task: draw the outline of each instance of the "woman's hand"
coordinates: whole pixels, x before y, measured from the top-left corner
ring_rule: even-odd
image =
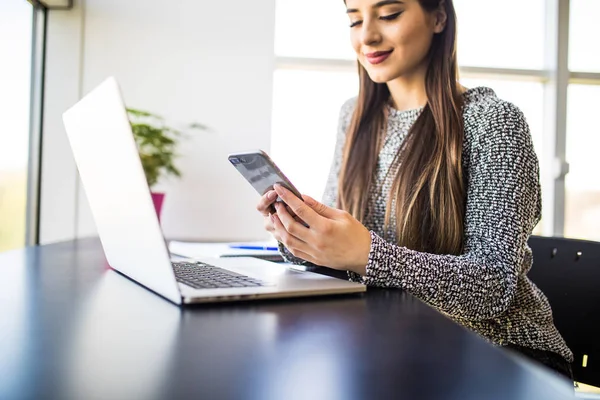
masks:
[[[265,229],[269,232],[274,235],[275,233],[275,229],[271,217],[271,208],[277,197],[277,193],[273,190],[270,190],[261,197],[256,207],[257,211],[263,216],[263,224]],[[280,240],[276,238],[278,241]]]
[[[274,227],[273,222],[271,218],[271,214],[273,214],[273,203],[275,203],[278,196],[275,190],[270,190],[261,197],[258,204],[257,204],[256,208],[263,217],[264,221],[263,224],[265,229],[272,234],[277,241],[282,242],[282,241]],[[287,209],[288,213],[294,217],[297,222],[303,223],[290,209]]]
[[[282,186],[275,184],[275,191],[288,206],[277,203],[275,205],[277,213],[270,216],[274,236],[295,256],[315,264],[341,270],[349,270],[365,276],[371,242],[371,238],[369,230],[347,212],[326,206],[318,202],[309,196],[303,195],[304,202]],[[307,223],[308,227],[297,221],[298,217]],[[288,211],[288,207],[296,216],[296,218]]]

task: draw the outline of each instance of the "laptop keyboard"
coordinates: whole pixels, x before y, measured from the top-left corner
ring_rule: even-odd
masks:
[[[263,281],[243,275],[205,263],[197,262],[192,263],[186,262],[173,262],[172,265],[177,281],[197,289],[256,287],[266,285]]]

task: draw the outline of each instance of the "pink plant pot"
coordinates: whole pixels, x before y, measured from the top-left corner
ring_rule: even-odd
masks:
[[[165,193],[159,193],[151,192],[151,194],[154,206],[159,222],[160,222],[162,206],[164,201]]]

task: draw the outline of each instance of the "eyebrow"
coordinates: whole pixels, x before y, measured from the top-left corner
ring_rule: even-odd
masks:
[[[382,0],[375,4],[372,8],[379,8],[387,5],[396,4],[403,4],[403,1],[395,0]],[[355,13],[359,11],[358,9],[347,9],[346,13],[350,14],[351,13]]]

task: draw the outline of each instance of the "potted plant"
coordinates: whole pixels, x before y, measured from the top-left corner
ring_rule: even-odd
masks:
[[[127,111],[131,125],[133,134],[138,148],[141,161],[159,220],[164,199],[165,193],[152,191],[153,187],[163,178],[170,176],[181,177],[181,173],[174,163],[178,155],[176,151],[179,141],[184,135],[181,131],[166,125],[164,118],[150,112],[140,110],[127,107]],[[188,129],[207,130],[206,126],[196,123],[188,125]]]

